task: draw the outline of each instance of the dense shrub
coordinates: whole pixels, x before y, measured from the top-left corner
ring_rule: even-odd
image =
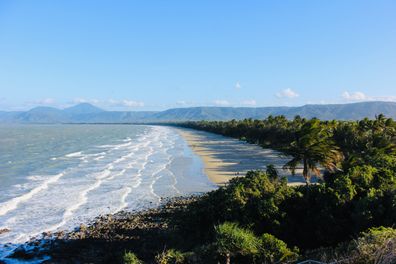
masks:
[[[387,264],[396,263],[396,229],[381,227],[371,228],[364,232],[360,233],[359,237],[348,242],[342,243],[332,248],[320,248],[306,253],[305,258],[315,259],[326,263],[330,262],[334,263],[357,264],[366,264],[370,263],[377,264]]]
[[[266,233],[261,236],[259,255],[259,263],[284,263],[294,261],[298,258],[298,251],[297,247],[292,250],[288,248],[286,243],[270,234]]]
[[[216,237],[216,246],[219,253],[227,258],[237,255],[248,256],[253,256],[259,253],[260,241],[251,231],[239,227],[238,224],[226,222],[222,224],[215,227]]]
[[[169,249],[169,250],[164,251],[156,256],[155,259],[157,264],[181,264],[186,262],[186,258],[184,254],[181,252],[173,249]]]
[[[236,263],[284,263],[296,260],[298,256],[298,249],[291,250],[287,247],[286,243],[267,233],[264,234],[260,237],[256,237],[254,233],[247,229],[239,227],[236,223],[226,222],[215,227],[216,237],[215,247],[218,253],[225,258],[227,263],[234,258]]]
[[[243,178],[234,178],[228,185],[210,193],[188,207],[184,215],[180,217],[180,227],[184,234],[189,236],[194,243],[206,244],[215,240],[215,234],[209,227],[228,221],[237,223],[241,226],[252,230],[257,237],[267,233],[272,234],[284,241],[290,246],[296,246],[303,250],[321,247],[334,246],[343,241],[347,241],[369,227],[376,226],[393,226],[396,222],[396,190],[392,188],[387,189],[380,185],[371,184],[368,190],[363,188],[367,181],[363,179],[358,181],[348,174],[339,173],[334,175],[335,179],[331,184],[324,183],[306,186],[289,187],[284,179],[271,179],[266,173],[259,171],[251,171]],[[381,176],[376,175],[372,177],[370,175],[365,178],[369,180]]]
[[[138,258],[134,253],[130,252],[125,252],[123,258],[124,264],[142,264],[144,263],[140,260]]]
[[[396,229],[390,228],[380,227],[378,228],[370,228],[368,231],[361,233],[360,237],[352,242],[355,248],[353,254],[356,256],[351,256],[356,258],[356,263],[388,263],[396,263]]]
[[[214,232],[207,227],[217,225],[227,221],[238,222],[243,226],[248,227],[256,233],[261,234],[265,232],[273,232],[280,229],[280,220],[284,215],[279,209],[280,204],[284,202],[295,190],[287,186],[286,180],[270,179],[265,172],[257,171],[249,171],[245,177],[237,178],[232,179],[226,187],[223,187],[204,196],[196,202],[189,206],[182,216],[177,216],[180,226],[184,233],[195,240],[204,243],[209,242],[214,240]]]

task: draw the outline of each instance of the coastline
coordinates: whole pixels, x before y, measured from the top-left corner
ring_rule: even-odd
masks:
[[[152,258],[154,254],[164,249],[157,247],[169,241],[170,230],[167,223],[169,215],[174,213],[194,201],[200,196],[188,196],[165,199],[158,206],[135,211],[121,211],[115,214],[99,215],[93,222],[83,223],[74,231],[45,232],[40,236],[34,237],[27,242],[16,246],[10,255],[6,259],[23,259],[28,260],[41,258],[46,263],[54,263],[70,258],[77,260],[95,261],[99,260],[120,259],[123,252],[118,252],[118,248],[129,248],[145,258]],[[283,165],[288,159],[276,151],[269,149],[264,149],[257,145],[251,144],[235,139],[197,130],[181,128],[174,128],[176,133],[179,133],[193,153],[202,160],[204,167],[204,172],[210,181],[219,186],[226,184],[232,178],[242,176],[249,170],[265,170],[268,164],[273,164],[278,169],[279,175],[288,177],[289,185],[298,184],[305,184],[301,176],[291,176],[289,172],[281,169]],[[150,245],[150,251],[141,248],[141,244]],[[112,252],[105,252],[110,247]],[[157,240],[160,235],[161,239]]]
[[[288,179],[288,185],[295,185],[306,184],[301,174],[301,170],[296,170],[296,175],[293,176],[289,171],[282,168],[289,159],[277,151],[270,149],[264,149],[257,145],[247,143],[236,139],[198,130],[183,128],[179,128],[174,129],[183,137],[194,153],[200,157],[204,164],[204,171],[210,181],[220,186],[226,184],[231,178],[243,176],[250,170],[266,170],[266,166],[270,164],[274,165],[280,176],[286,176]]]
[[[122,211],[112,214],[99,215],[90,223],[86,224],[82,224],[73,231],[46,232],[41,235],[15,247],[8,256],[0,260],[13,263],[17,262],[38,263],[44,263],[48,264],[57,263],[123,263],[122,258],[123,254],[127,251],[132,251],[144,259],[154,259],[155,255],[164,250],[163,246],[173,239],[175,226],[172,221],[173,217],[177,217],[184,208],[201,197],[193,195],[163,199],[160,205],[142,210],[130,211]]]

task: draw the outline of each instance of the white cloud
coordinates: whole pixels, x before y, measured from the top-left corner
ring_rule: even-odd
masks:
[[[245,100],[241,102],[242,105],[249,106],[256,106],[257,102],[255,100],[251,99],[252,100]]]
[[[231,103],[226,100],[217,99],[219,100],[214,100],[213,103],[217,106],[229,106],[230,104]]]
[[[77,98],[73,100],[73,104],[80,103],[90,103],[98,106],[107,107],[124,107],[128,108],[143,107],[145,106],[144,102],[126,99],[119,100],[111,99],[103,100],[93,99]]]
[[[276,93],[276,96],[279,98],[289,98],[289,99],[298,97],[300,95],[291,89],[289,88],[288,88],[286,89],[285,89],[280,92]]]
[[[342,98],[347,101],[389,101],[393,102],[396,101],[396,96],[369,96],[365,94],[362,92],[352,92],[344,91],[341,95]]]
[[[35,103],[39,104],[50,105],[55,104],[55,99],[51,98],[43,98],[45,99],[36,100]]]
[[[381,101],[386,101],[395,102],[396,100],[396,96],[380,96],[378,97],[374,97],[374,100]]]
[[[365,93],[359,92],[350,92],[346,91],[342,93],[342,98],[348,101],[358,101],[369,100],[369,97],[364,94]]]
[[[114,107],[125,107],[129,108],[142,107],[145,105],[144,102],[137,101],[133,100],[126,99],[120,100],[109,99],[109,100],[103,102],[103,103],[105,106]]]
[[[129,107],[144,107],[144,102],[137,101],[131,100],[122,100],[121,103],[122,106]]]
[[[101,101],[97,99],[91,99],[79,98],[75,98],[74,100],[73,98],[73,103],[75,104],[84,103],[99,104],[100,104]]]
[[[239,90],[241,87],[240,83],[238,80],[235,85],[235,89]]]
[[[74,98],[72,101],[72,103],[76,103],[76,104],[80,103],[84,103],[88,102],[88,100],[83,98]]]
[[[25,105],[31,106],[32,105],[52,105],[56,104],[56,100],[52,98],[42,98],[44,99],[33,100],[25,102]]]
[[[183,100],[179,100],[181,101],[177,101],[176,104],[176,105],[181,106],[185,106],[189,104],[185,101]]]

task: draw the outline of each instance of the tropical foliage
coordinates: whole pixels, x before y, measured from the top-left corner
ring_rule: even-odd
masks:
[[[312,171],[317,176],[321,175],[318,166],[319,164],[330,171],[334,171],[337,169],[337,165],[342,159],[342,155],[338,148],[335,144],[334,140],[330,138],[330,129],[320,123],[320,121],[316,119],[312,119],[301,126],[301,128],[294,133],[294,137],[292,141],[289,145],[282,148],[282,151],[286,154],[293,157],[284,167],[290,169],[294,175],[297,166],[302,162],[303,168],[302,174],[308,184],[309,182]]]
[[[124,257],[123,255],[123,260],[124,264],[142,264],[144,263],[140,260],[138,258],[134,253],[130,252],[125,252]]]
[[[177,125],[185,127],[202,130],[240,139],[264,147],[274,148],[292,157],[291,161],[285,166],[293,170],[299,164],[303,166],[308,180],[310,173],[319,174],[318,165],[330,171],[345,171],[352,167],[360,165],[368,165],[388,167],[395,166],[396,148],[396,121],[379,114],[374,120],[366,119],[358,121],[321,121],[315,118],[308,120],[297,115],[293,120],[289,120],[282,116],[271,116],[263,120],[244,119],[246,120],[188,122]]]
[[[307,120],[298,117],[290,121],[283,117],[269,117],[265,120],[251,120],[220,122],[189,122],[182,126],[213,132],[237,138],[266,147],[274,148],[292,157],[285,166],[293,170],[299,165],[303,166],[307,183],[311,173],[321,176],[321,181],[315,185],[291,187],[287,185],[287,179],[278,179],[276,169],[271,165],[267,166],[267,172],[256,171],[249,172],[245,177],[232,179],[228,185],[208,194],[189,207],[180,225],[181,229],[198,243],[209,243],[215,239],[216,234],[206,227],[226,222],[238,223],[238,228],[248,228],[257,237],[269,234],[279,239],[289,247],[298,247],[302,253],[321,247],[334,247],[354,238],[369,228],[382,226],[391,227],[396,224],[396,122],[381,115],[374,120],[348,121],[320,121],[316,119]],[[323,173],[319,173],[319,168],[324,169]],[[233,254],[238,254],[239,250],[234,250]]]

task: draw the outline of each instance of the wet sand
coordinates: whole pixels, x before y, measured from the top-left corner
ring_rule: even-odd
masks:
[[[177,130],[187,142],[194,152],[201,157],[205,167],[205,173],[212,182],[219,185],[224,184],[234,177],[243,176],[250,170],[265,170],[267,165],[273,164],[277,170],[280,176],[287,176],[289,185],[306,184],[301,174],[301,169],[297,170],[295,177],[287,170],[282,169],[283,165],[291,159],[284,156],[280,153],[274,150],[268,149],[264,149],[257,145],[251,144],[231,138],[211,133],[191,129],[177,128]]]

